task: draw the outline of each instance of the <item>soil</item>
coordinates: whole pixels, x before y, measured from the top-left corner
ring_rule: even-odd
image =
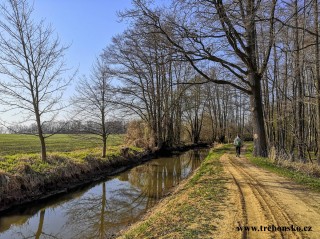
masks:
[[[243,157],[238,158],[229,154],[224,154],[220,159],[226,173],[228,180],[227,185],[228,191],[228,195],[223,206],[219,208],[223,216],[216,221],[219,232],[215,238],[252,238],[257,239],[261,238],[265,239],[272,238],[320,238],[320,194],[309,190],[285,178],[255,166]],[[251,231],[238,231],[236,227],[243,227],[247,225]],[[256,227],[256,231],[252,231],[252,227]]]

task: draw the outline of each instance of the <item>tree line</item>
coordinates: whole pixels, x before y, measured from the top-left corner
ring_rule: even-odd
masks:
[[[113,37],[112,43],[105,47],[95,62],[91,74],[78,80],[78,86],[72,101],[73,108],[79,118],[94,122],[102,141],[106,143],[108,114],[112,111],[135,120],[128,127],[132,136],[144,141],[146,146],[162,148],[189,140],[196,143],[202,140],[228,142],[237,134],[254,141],[254,155],[266,157],[271,147],[290,158],[305,162],[316,154],[320,162],[319,141],[320,124],[319,19],[318,0],[259,1],[255,0],[207,0],[203,1],[189,0],[168,1],[160,6],[152,1],[132,0],[132,9],[120,12],[120,18],[129,22],[129,27],[122,33]],[[37,131],[42,147],[42,158],[46,159],[44,126],[46,122],[52,121],[65,107],[61,102],[62,92],[74,76],[66,80],[60,76],[67,70],[62,60],[66,48],[53,35],[52,29],[45,26],[43,22],[37,23],[31,19],[33,9],[26,0],[8,0],[1,7],[2,15],[0,27],[3,31],[0,38],[1,55],[0,60],[0,72],[9,79],[0,81],[1,93],[6,96],[1,98],[1,103],[11,109],[19,109],[29,113],[35,118]]]
[[[318,135],[320,131],[320,107],[319,44],[319,4],[317,0],[263,1],[248,0],[244,1],[231,0],[227,1],[211,0],[202,1],[188,0],[171,1],[165,6],[158,6],[149,1],[133,0],[133,9],[122,12],[121,17],[130,20],[132,24],[130,29],[122,35],[114,38],[114,43],[105,52],[112,65],[117,46],[122,54],[134,54],[132,49],[136,49],[140,52],[134,55],[144,54],[141,63],[131,57],[123,58],[117,55],[116,69],[120,69],[120,61],[125,62],[122,68],[139,67],[134,71],[125,71],[126,74],[136,74],[140,80],[146,77],[144,61],[149,57],[152,63],[158,65],[153,67],[150,75],[146,79],[151,80],[159,78],[159,82],[163,83],[163,79],[173,79],[174,92],[184,91],[178,109],[183,109],[184,124],[189,124],[188,132],[196,141],[198,137],[199,127],[203,126],[203,119],[209,117],[225,116],[224,111],[234,111],[236,120],[243,127],[251,125],[254,144],[254,155],[266,157],[271,147],[288,158],[305,162],[316,155],[320,159]],[[212,125],[216,127],[218,123],[220,129],[211,132],[213,136],[222,129],[221,137],[228,137],[225,130],[235,126],[225,120],[226,128],[216,120]],[[175,65],[182,65],[191,70],[188,76],[175,78]],[[226,94],[219,96],[220,89],[226,89]],[[220,102],[210,100],[216,94]],[[178,72],[182,75],[186,76],[188,71]],[[243,133],[236,128],[233,133]],[[126,86],[128,77],[123,77]],[[123,50],[126,45],[131,51]],[[124,44],[118,45],[120,39]],[[161,85],[159,89],[167,89]],[[147,48],[154,45],[152,50]],[[213,88],[213,92],[207,93]],[[135,43],[131,44],[132,39]]]
[[[77,120],[56,120],[58,121],[47,122],[42,125],[43,133],[46,134],[53,135],[58,133],[61,134],[93,134],[100,131],[100,127],[97,123],[93,121]],[[37,127],[36,123],[32,123],[27,125],[23,125],[19,124],[8,127],[4,133],[15,134],[37,134]],[[126,134],[127,123],[123,121],[117,120],[113,121],[107,121],[106,124],[108,126],[106,130],[108,134]]]

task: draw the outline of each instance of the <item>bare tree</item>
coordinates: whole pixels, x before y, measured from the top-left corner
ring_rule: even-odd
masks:
[[[3,76],[0,82],[0,90],[3,97],[0,98],[1,103],[7,106],[9,110],[19,110],[23,113],[27,113],[27,118],[35,121],[37,126],[37,135],[40,139],[42,160],[46,160],[47,156],[46,151],[45,136],[42,128],[45,121],[50,121],[54,119],[63,107],[61,103],[62,93],[72,78],[65,80],[60,76],[67,71],[63,59],[67,47],[61,46],[59,38],[55,36],[51,26],[45,26],[43,21],[37,22],[32,18],[33,8],[26,0],[8,0],[0,6],[1,14],[0,27],[1,31],[0,38],[0,72]]]
[[[91,74],[88,79],[84,76],[79,82],[77,88],[77,92],[73,99],[73,104],[81,119],[87,121],[87,125],[81,132],[94,134],[98,135],[101,139],[103,144],[102,157],[106,157],[107,139],[108,136],[111,132],[110,126],[113,126],[107,123],[107,119],[110,107],[111,95],[111,80],[109,72],[108,74],[108,69],[103,59],[101,58],[97,58],[92,70]]]
[[[202,131],[205,109],[206,103],[207,105],[208,96],[204,94],[204,85],[198,84],[189,88],[185,93],[183,97],[183,104],[181,104],[182,110],[182,114],[186,125],[186,129],[192,143],[199,143],[200,139],[201,131]],[[201,79],[197,79],[194,81],[201,81]]]
[[[274,39],[274,18],[277,1],[254,1],[256,0],[236,1],[208,0],[204,1],[187,0],[173,1],[173,6],[169,9],[152,9],[144,0],[134,0],[136,8],[132,11],[128,11],[122,15],[144,20],[146,25],[152,26],[160,33],[165,36],[171,47],[193,66],[195,70],[207,80],[219,84],[227,84],[236,88],[248,94],[251,100],[251,109],[253,117],[253,129],[255,146],[254,151],[254,155],[267,156],[267,144],[264,123],[263,107],[261,93],[261,79],[266,69]],[[206,66],[218,66],[229,72],[229,79],[214,79],[207,71],[208,67],[204,68],[198,63],[206,63]],[[257,31],[259,25],[265,32],[263,43],[266,47],[263,50],[258,43]]]
[[[190,71],[186,65],[186,63],[174,61],[172,52],[164,47],[165,40],[160,34],[143,34],[148,28],[146,29],[138,24],[137,25],[118,36],[113,38],[113,43],[104,50],[104,58],[108,63],[112,71],[113,76],[119,80],[118,89],[118,99],[116,103],[121,107],[125,108],[137,115],[146,123],[149,131],[150,139],[149,146],[161,148],[168,146],[180,141],[180,124],[181,118],[180,105],[181,97],[186,87],[181,85],[177,86],[176,82],[184,82],[186,76]]]
[[[318,30],[319,26],[318,19],[318,1],[310,0],[299,1],[295,0],[291,0],[282,5],[281,15],[276,15],[276,21],[280,22],[281,26],[278,33],[275,37],[271,58],[274,58],[269,63],[263,79],[263,91],[266,125],[268,133],[269,145],[275,148],[280,155],[291,160],[297,159],[305,163],[308,157],[310,161],[313,153],[317,154],[319,146],[318,134],[319,130],[319,118],[317,113],[319,110],[318,79],[317,66],[319,61],[317,53],[319,46],[318,40],[319,36]]]

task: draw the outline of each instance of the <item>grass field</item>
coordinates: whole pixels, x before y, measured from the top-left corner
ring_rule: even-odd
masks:
[[[47,152],[68,152],[81,149],[85,149],[92,148],[101,147],[102,141],[95,135],[78,135],[56,134],[46,139]],[[38,137],[30,135],[8,134],[0,134],[0,156],[9,155],[29,153],[36,153],[40,152],[40,143]],[[123,144],[123,135],[111,135],[108,137],[107,144],[109,146],[115,146]]]

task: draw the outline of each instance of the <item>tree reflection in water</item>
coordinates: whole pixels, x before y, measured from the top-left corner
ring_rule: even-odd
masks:
[[[194,150],[181,155],[168,158],[162,158],[156,159],[125,172],[114,178],[89,189],[81,190],[55,198],[53,201],[45,202],[19,210],[11,215],[0,217],[0,239],[22,238],[24,239],[31,238],[40,239],[97,238],[109,238],[132,223],[140,219],[141,215],[150,208],[174,186],[178,184],[200,165],[200,161],[206,154],[208,150]]]
[[[144,212],[151,207],[161,198],[174,186],[178,184],[200,165],[200,159],[205,156],[207,150],[193,150],[176,157],[157,159],[143,165],[141,165],[121,174],[117,177],[98,186],[100,189],[98,193],[87,193],[81,198],[73,201],[65,208],[68,221],[64,228],[68,233],[72,232],[74,238],[106,238],[111,237],[119,231],[139,219]]]
[[[59,236],[59,231],[58,231],[54,233],[47,233],[44,228],[45,214],[46,209],[41,209],[39,213],[39,220],[37,228],[35,232],[27,230],[28,231],[20,231],[15,233],[19,236],[17,237],[14,238],[29,239],[61,239],[64,237]]]

